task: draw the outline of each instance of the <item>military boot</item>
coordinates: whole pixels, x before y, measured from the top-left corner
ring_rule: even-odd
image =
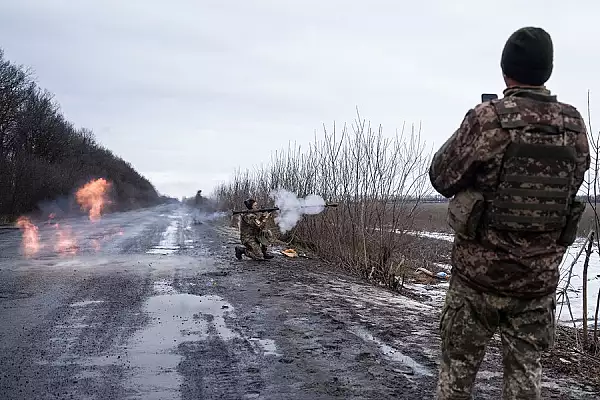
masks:
[[[245,247],[240,246],[236,246],[235,249],[235,255],[238,260],[242,260],[242,256],[245,252]]]
[[[275,257],[267,252],[267,248],[264,246],[262,246],[262,252],[264,259],[272,259]]]

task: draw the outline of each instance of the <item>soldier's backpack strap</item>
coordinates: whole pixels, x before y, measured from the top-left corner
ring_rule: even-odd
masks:
[[[583,128],[572,120],[577,120],[581,118],[580,113],[573,107],[564,103],[560,103],[562,118],[563,122],[563,126],[566,131],[575,132],[573,133],[579,134],[583,132]]]
[[[504,97],[506,98],[492,100],[491,102],[502,128],[509,130],[511,141],[518,139],[518,136],[515,131],[526,126],[527,125],[522,116],[519,105],[514,100]],[[498,187],[501,181],[501,177],[499,173],[492,192],[484,194],[486,201],[491,202],[495,196],[494,192]],[[500,166],[500,171],[502,171],[506,157],[506,151],[502,158]]]
[[[570,246],[575,242],[579,225],[586,207],[586,202],[574,198],[570,204],[565,226],[561,232],[561,236],[557,242],[561,245],[566,246]],[[578,135],[584,133],[584,129],[581,125],[574,122],[574,120],[579,120],[581,117],[580,113],[572,106],[563,103],[559,103],[561,108],[561,114],[562,118],[564,135],[563,137],[566,142],[566,136],[568,132]]]
[[[527,125],[523,119],[519,105],[512,98],[502,98],[504,99],[495,100],[491,102],[495,110],[502,128],[512,130],[522,128]]]

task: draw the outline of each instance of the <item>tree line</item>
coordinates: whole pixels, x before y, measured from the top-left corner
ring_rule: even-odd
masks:
[[[51,93],[39,87],[28,69],[7,60],[0,48],[0,218],[11,220],[19,215],[39,210],[39,205],[60,198],[68,198],[80,186],[92,179],[104,178],[112,182],[112,208],[121,210],[150,205],[162,201],[151,183],[134,169],[130,163],[115,155],[97,142],[92,131],[84,128],[77,128],[64,118]],[[66,207],[75,207],[71,201]]]

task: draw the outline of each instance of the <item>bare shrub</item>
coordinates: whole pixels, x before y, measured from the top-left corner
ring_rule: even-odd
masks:
[[[600,233],[600,220],[598,214],[598,204],[600,169],[600,132],[594,133],[591,121],[590,99],[588,91],[587,113],[588,117],[588,140],[590,147],[590,153],[591,163],[590,168],[587,172],[582,188],[585,194],[579,197],[587,200],[588,205],[578,228],[578,235],[587,238],[578,253],[571,262],[563,264],[563,268],[558,296],[562,307],[566,304],[574,328],[575,340],[578,346],[578,351],[592,352],[596,357],[600,352],[600,343],[598,339],[598,314],[600,306],[600,291],[594,301],[589,303],[596,305],[594,316],[594,325],[589,330],[588,297],[588,267],[593,253],[597,257],[600,246],[599,231]],[[577,325],[571,309],[571,302],[569,298],[569,291],[577,291],[572,286],[571,277],[579,272],[573,269],[580,257],[585,257],[583,266],[582,275],[583,284],[582,291],[583,313],[581,331]],[[593,298],[597,293],[592,293]]]
[[[390,137],[384,136],[381,126],[375,129],[359,116],[350,129],[345,125],[340,131],[335,125],[330,132],[324,126],[322,138],[317,138],[303,151],[300,146],[291,144],[286,150],[273,153],[269,166],[245,171],[237,170],[231,181],[218,187],[214,194],[224,208],[238,208],[244,199],[251,196],[264,205],[268,204],[270,191],[281,187],[302,197],[314,193],[341,205],[335,209],[328,209],[316,216],[307,216],[290,232],[280,238],[307,247],[326,259],[367,278],[394,286],[396,281],[390,275],[398,275],[398,265],[409,265],[403,258],[415,259],[420,249],[410,247],[415,238],[405,233],[414,228],[414,221],[420,210],[422,200],[429,190],[427,174],[430,156],[420,136],[420,130],[413,126]]]
[[[598,204],[600,169],[600,132],[594,132],[591,120],[591,111],[590,94],[588,90],[587,106],[588,124],[588,140],[590,144],[590,149],[591,167],[588,171],[587,177],[584,183],[587,194],[588,207],[579,228],[595,232],[595,252],[597,257],[600,246],[600,219],[598,213]],[[585,261],[584,274],[584,282],[583,300],[584,304],[583,333],[583,345],[586,350],[592,350],[596,355],[600,353],[600,343],[598,339],[598,314],[600,306],[600,291],[598,291],[593,329],[593,341],[589,346],[587,312],[587,268],[592,249],[591,244]]]

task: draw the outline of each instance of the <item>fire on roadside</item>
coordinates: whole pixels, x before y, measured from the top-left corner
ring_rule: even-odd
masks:
[[[23,216],[18,218],[17,222],[17,226],[23,231],[23,238],[22,245],[25,256],[28,257],[34,256],[40,250],[40,246],[38,228],[35,224],[33,224],[29,218]]]
[[[106,205],[109,204],[108,195],[108,191],[112,184],[103,178],[97,179],[89,182],[77,190],[76,195],[76,199],[81,208],[89,213],[89,219],[94,222],[100,219],[103,210]]]

